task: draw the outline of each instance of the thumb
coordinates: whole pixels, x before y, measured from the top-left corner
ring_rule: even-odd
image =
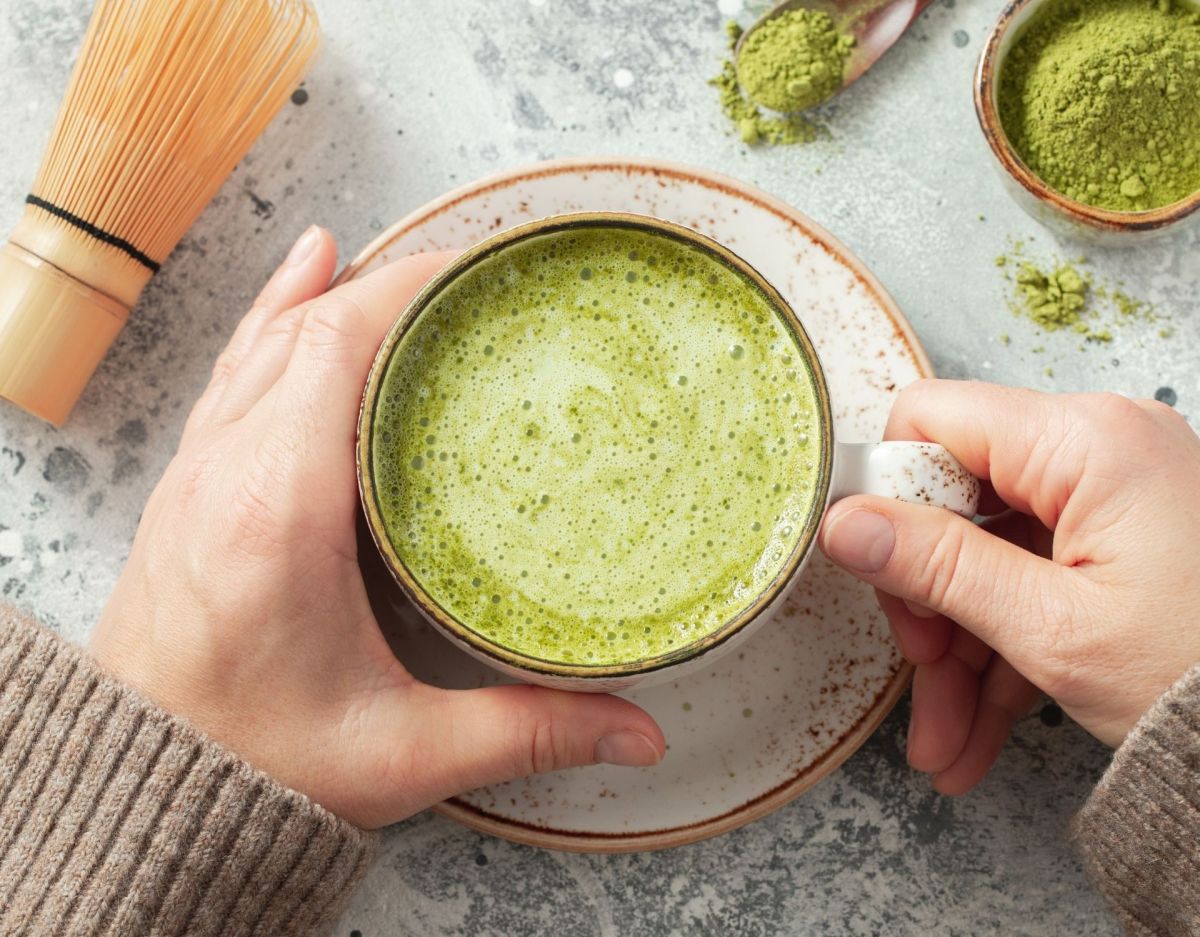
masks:
[[[1040,684],[1040,668],[1061,610],[1076,597],[1078,583],[1069,570],[991,534],[965,519],[943,509],[869,496],[856,496],[837,503],[827,514],[820,535],[821,548],[831,560],[879,590],[944,614],[994,648],[1031,682]]]
[[[666,749],[664,736],[652,717],[635,705],[613,696],[566,692],[519,684],[462,691],[442,690],[422,685],[417,691],[426,696],[421,707],[427,717],[421,720],[417,748],[428,758],[421,773],[429,780],[425,799],[431,804],[463,791],[539,773],[601,763],[641,768],[659,763]]]

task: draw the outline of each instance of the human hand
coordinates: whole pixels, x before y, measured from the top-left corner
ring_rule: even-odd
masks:
[[[355,527],[358,508],[355,453],[357,415],[367,372],[386,331],[416,291],[447,260],[447,255],[415,255],[327,293],[337,251],[328,233],[314,227],[304,234],[238,327],[185,426],[180,447],[146,506],[127,564],[91,640],[91,650],[102,666],[272,776],[363,828],[391,823],[463,790],[532,773],[604,761],[623,765],[653,765],[665,751],[662,734],[649,715],[624,700],[520,686],[446,692],[415,681],[394,657],[373,617],[358,564]]]
[[[869,497],[848,498],[831,508],[819,540],[830,559],[876,587],[902,653],[916,666],[907,757],[914,768],[934,775],[934,787],[946,794],[965,793],[986,775],[1016,721],[1044,691],[1088,731],[1110,745],[1118,745],[1146,710],[1200,658],[1200,580],[1194,572],[1193,538],[1200,527],[1200,440],[1183,418],[1161,403],[1100,394],[1058,396],[981,384],[926,380],[904,390],[893,409],[886,437],[941,442],[973,473],[992,484],[981,510],[994,516],[981,527],[941,510]]]

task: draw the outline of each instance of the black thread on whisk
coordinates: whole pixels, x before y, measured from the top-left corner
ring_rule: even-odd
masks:
[[[70,224],[96,239],[122,251],[134,260],[146,267],[153,273],[158,273],[160,265],[129,242],[100,228],[64,209],[30,193],[24,201],[29,204],[39,208]]]

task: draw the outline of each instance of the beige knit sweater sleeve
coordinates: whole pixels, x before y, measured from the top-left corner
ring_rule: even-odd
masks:
[[[82,652],[0,605],[0,933],[96,935],[261,935],[325,933],[372,859],[374,838],[336,818],[298,793],[285,789],[186,725],[100,672]],[[1091,877],[1132,935],[1200,935],[1200,666],[1178,683],[1141,721],[1076,819],[1072,831]]]
[[[327,932],[373,857],[374,837],[338,819],[303,796],[285,788],[130,689],[105,676],[83,652],[0,605],[0,933],[44,935],[295,935]]]
[[[1115,755],[1112,764],[1073,823],[1072,834],[1090,876],[1128,932],[1141,937],[1195,937],[1200,934],[1200,668],[1194,667],[1145,715]]]

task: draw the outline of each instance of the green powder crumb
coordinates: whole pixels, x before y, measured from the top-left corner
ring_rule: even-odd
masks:
[[[1134,322],[1158,322],[1162,317],[1150,303],[1132,296],[1119,287],[1097,285],[1092,274],[1086,270],[1086,260],[1057,261],[1047,266],[1024,256],[1023,245],[1014,245],[1008,254],[997,258],[997,265],[1005,268],[1011,287],[1009,306],[1015,314],[1030,321],[1042,332],[1072,331],[1092,343],[1110,343],[1114,337],[1113,329]],[[1008,336],[1002,336],[1001,340],[1008,345]],[[1040,352],[1045,349],[1040,347],[1032,350]]]
[[[824,135],[822,128],[800,114],[764,115],[760,108],[746,97],[741,86],[733,59],[733,50],[744,31],[736,21],[730,20],[724,25],[729,47],[730,58],[722,63],[721,73],[708,82],[718,90],[722,112],[732,123],[743,142],[749,145],[767,144],[774,145],[789,145],[809,143]]]
[[[1047,367],[1044,369],[1044,373],[1047,378],[1054,378],[1054,371],[1052,367]]]
[[[1024,315],[1045,331],[1053,332],[1063,328],[1087,328],[1083,315],[1087,302],[1087,294],[1090,284],[1077,269],[1069,265],[1061,266],[1047,272],[1027,261],[1022,262],[1015,277],[1019,307]]]
[[[1000,342],[1006,346],[1011,343],[1011,339],[1008,333],[1002,333],[999,337]]]
[[[709,82],[718,89],[723,113],[734,125],[742,141],[749,145],[761,144],[786,145],[808,143],[823,135],[822,129],[802,115],[794,114],[773,117],[765,116],[759,108],[744,97],[732,62],[727,61],[722,64],[721,73]]]
[[[1112,301],[1123,318],[1138,318],[1144,320],[1153,319],[1153,311],[1146,302],[1132,297],[1120,289],[1111,289],[1110,294]]]
[[[835,95],[843,87],[846,62],[855,44],[854,38],[840,33],[829,13],[804,9],[794,9],[766,19],[745,38],[736,63],[737,78],[747,97],[756,104],[781,113],[794,113],[820,105]]]
[[[999,113],[1005,132],[1030,169],[1052,187],[1072,199],[1100,208],[1121,211],[1145,211],[1176,203],[1200,190],[1200,12],[1180,0],[1050,0],[1022,31],[1003,65],[999,85]]]

